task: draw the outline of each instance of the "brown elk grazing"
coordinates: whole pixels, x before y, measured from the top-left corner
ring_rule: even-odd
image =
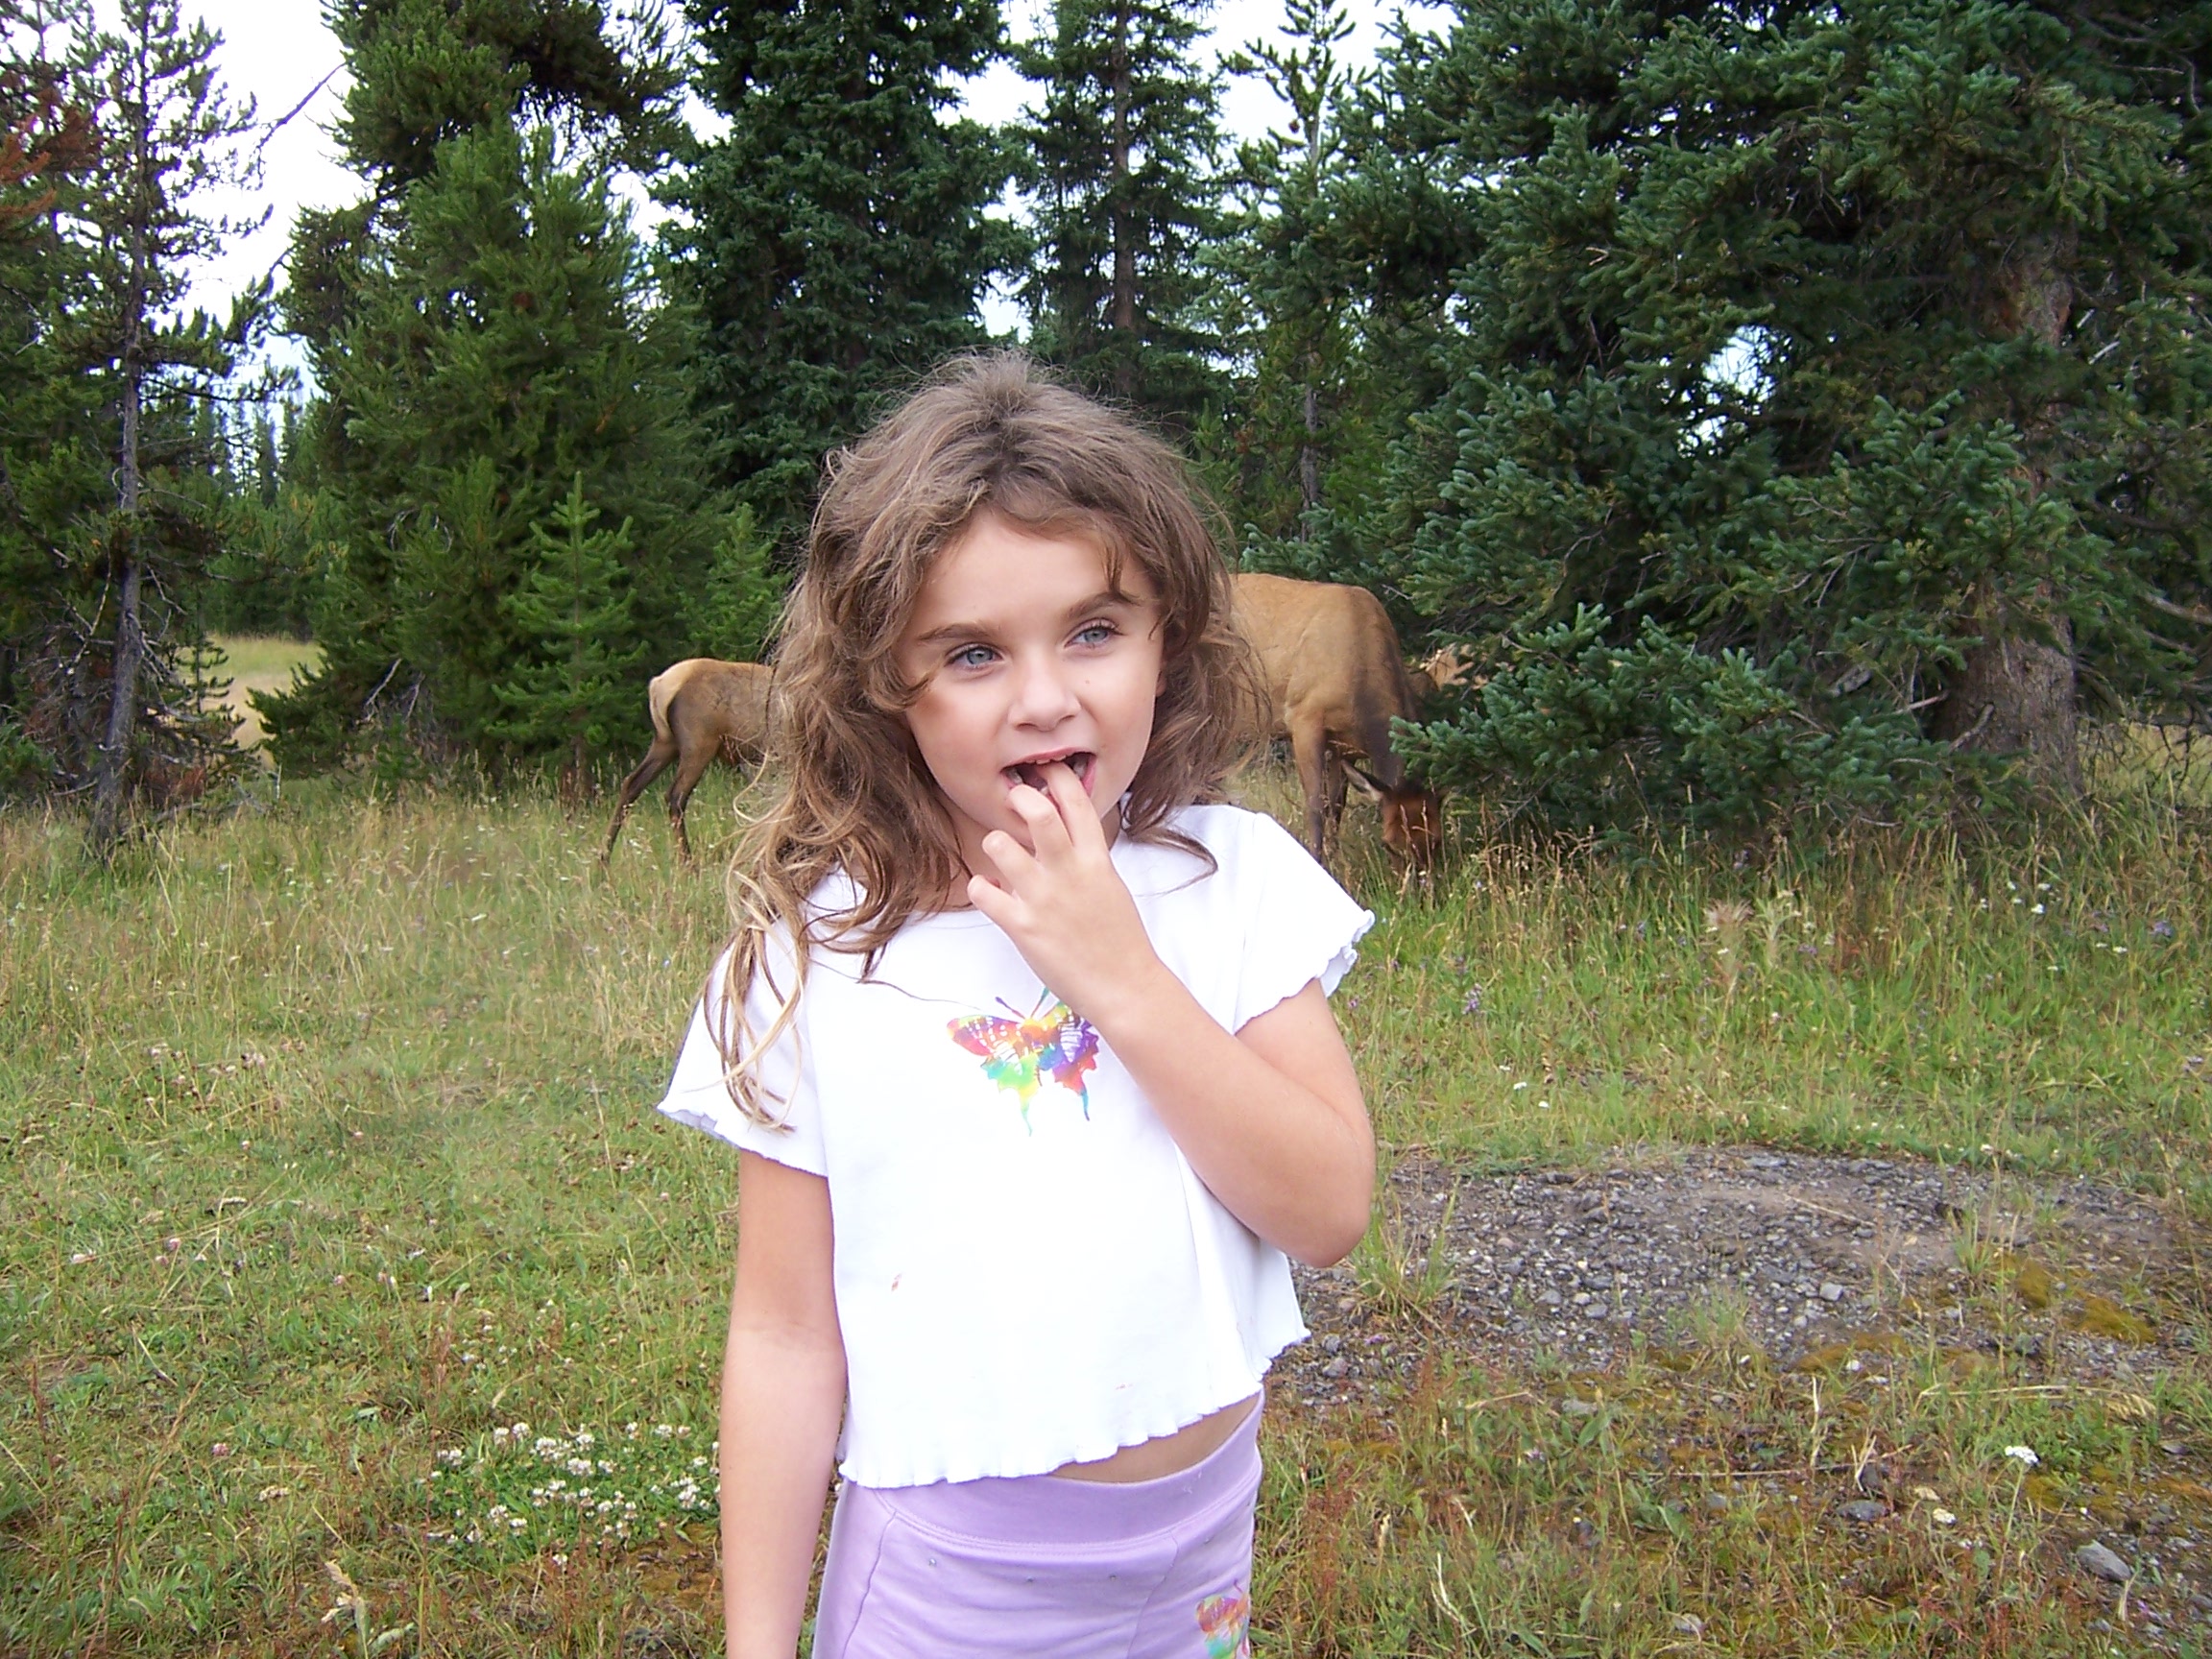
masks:
[[[1419,709],[1394,629],[1378,598],[1363,589],[1251,573],[1235,578],[1238,621],[1259,657],[1271,736],[1288,736],[1305,799],[1308,845],[1327,863],[1335,847],[1348,768],[1380,801],[1384,844],[1409,875],[1431,876],[1442,834],[1441,802],[1435,791],[1413,781],[1389,744],[1392,718],[1416,718]]]
[[[699,658],[681,661],[650,680],[647,702],[655,736],[646,756],[622,783],[600,861],[609,860],[628,809],[649,783],[673,761],[678,769],[667,799],[669,819],[685,862],[693,861],[684,817],[691,793],[718,754],[736,766],[757,761],[764,753],[768,727],[771,669],[761,664]]]

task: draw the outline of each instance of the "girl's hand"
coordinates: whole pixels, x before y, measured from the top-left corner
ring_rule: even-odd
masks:
[[[971,876],[970,900],[1008,935],[1047,987],[1099,1031],[1207,1188],[1253,1233],[1312,1265],[1331,1266],[1351,1251],[1367,1223],[1374,1177],[1374,1145],[1356,1073],[1317,980],[1231,1033],[1201,1006],[1154,951],[1132,896],[1112,862],[1094,804],[1068,766],[1045,767],[1046,791],[1016,787],[1011,797],[1031,842],[996,830],[979,844],[998,877]]]
[[[1011,805],[1029,829],[1029,849],[1005,831],[991,831],[980,844],[999,878],[972,875],[968,890],[971,902],[1007,934],[1050,991],[1108,1036],[1168,973],[1153,949],[1133,899],[1114,864],[1094,803],[1070,768],[1057,760],[1042,768],[1045,791],[1019,784],[1010,792]]]

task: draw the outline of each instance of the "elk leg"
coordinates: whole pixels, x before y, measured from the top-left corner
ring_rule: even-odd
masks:
[[[680,753],[674,741],[656,737],[645,757],[622,783],[600,860],[603,866],[608,862],[627,813],[637,799],[651,782]]]
[[[1341,757],[1333,745],[1325,745],[1323,771],[1323,830],[1325,840],[1322,860],[1326,866],[1340,852],[1341,825],[1347,791],[1347,769]]]
[[[1331,757],[1322,725],[1298,720],[1291,725],[1291,742],[1293,757],[1303,793],[1307,819],[1307,843],[1316,857],[1326,862],[1328,838],[1325,826],[1325,792]]]
[[[671,786],[668,799],[669,817],[685,864],[689,865],[695,861],[686,834],[685,813],[691,794],[711,764],[717,751],[713,746],[705,746],[696,755],[687,753],[681,757],[675,781]]]

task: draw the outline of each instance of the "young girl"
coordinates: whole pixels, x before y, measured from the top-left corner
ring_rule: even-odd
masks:
[[[1322,1265],[1347,1255],[1367,1224],[1374,1151],[1358,1086],[1326,1001],[1370,920],[1277,824],[1214,802],[1247,709],[1245,653],[1229,614],[1229,575],[1170,451],[1131,424],[1003,354],[960,361],[832,464],[776,652],[782,798],[754,830],[731,878],[737,932],[693,1019],[662,1111],[737,1146],[740,1229],[720,1408],[722,1539],[730,1654],[793,1655],[833,1458],[840,1480],[811,1650],[825,1659],[1034,1654],[1213,1658],[1246,1652],[1260,1384],[1272,1356],[1304,1334],[1285,1253]]]

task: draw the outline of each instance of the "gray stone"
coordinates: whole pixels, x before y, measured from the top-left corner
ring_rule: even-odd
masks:
[[[1560,1408],[1562,1414],[1572,1417],[1587,1417],[1597,1414],[1600,1407],[1597,1404],[1571,1398],[1561,1402]]]
[[[1838,1512],[1846,1520],[1857,1523],[1869,1523],[1886,1517],[1890,1511],[1887,1503],[1872,1499],[1862,1499],[1843,1503]]]
[[[2094,1576],[2111,1583],[2124,1584],[2133,1576],[2132,1570],[2124,1559],[2101,1543],[2093,1542],[2082,1546],[2076,1552],[2076,1560],[2082,1569]]]
[[[1823,1301],[1833,1304],[1840,1301],[1845,1293],[1843,1286],[1830,1280],[1821,1284],[1817,1292]]]

